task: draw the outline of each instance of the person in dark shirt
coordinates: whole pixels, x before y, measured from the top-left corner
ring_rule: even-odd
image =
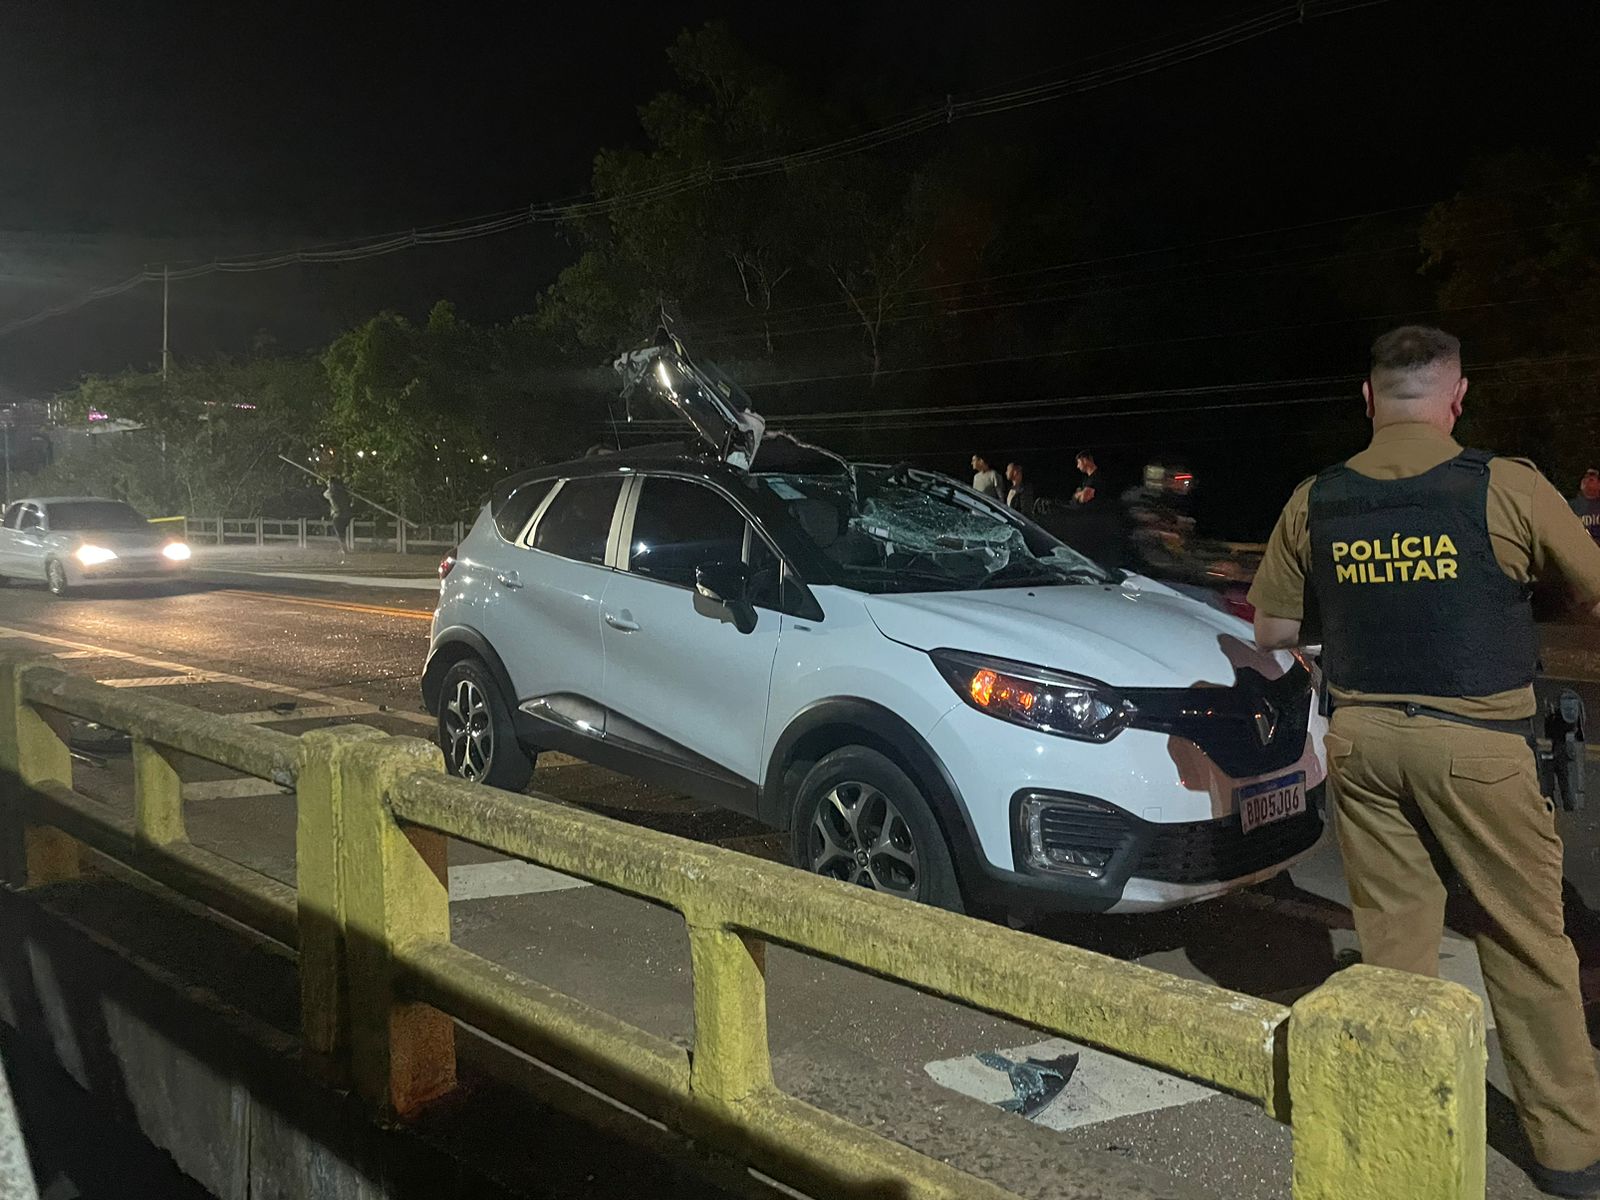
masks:
[[[1103,509],[1113,498],[1092,452],[1086,449],[1079,452],[1076,458],[1076,465],[1081,477],[1073,495],[1073,504],[1077,508]]]
[[[1584,474],[1580,482],[1578,494],[1570,499],[1571,508],[1597,543],[1600,543],[1600,468],[1591,467]]]
[[[1033,517],[1035,508],[1035,491],[1032,484],[1025,481],[1023,465],[1018,462],[1011,462],[1006,469],[1006,477],[1008,488],[1006,495],[1006,504],[1026,516]]]

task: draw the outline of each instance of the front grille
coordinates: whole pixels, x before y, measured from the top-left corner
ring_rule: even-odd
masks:
[[[1226,688],[1167,688],[1127,689],[1123,694],[1133,705],[1132,727],[1167,733],[1194,742],[1221,771],[1234,778],[1253,778],[1294,765],[1305,752],[1312,703],[1310,673],[1298,665],[1282,677],[1271,681],[1249,667],[1238,672],[1236,685]]]
[[[1303,814],[1244,833],[1238,815],[1207,821],[1157,825],[1155,834],[1131,873],[1136,876],[1170,883],[1195,883],[1232,880],[1272,866],[1315,845],[1324,827],[1312,795]]]

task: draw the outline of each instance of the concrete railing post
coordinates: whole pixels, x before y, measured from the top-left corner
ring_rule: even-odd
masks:
[[[225,544],[225,533],[224,531],[225,519],[220,516],[216,520],[216,544],[220,546]]]
[[[263,546],[265,542],[264,531],[264,519],[258,516],[255,520],[255,543],[258,547]]]
[[[397,554],[407,554],[407,531],[403,504],[398,508],[399,515],[396,521],[396,535],[395,540]]]
[[[341,888],[338,851],[344,841],[340,760],[349,746],[386,737],[382,732],[363,725],[312,730],[302,735],[296,783],[297,801],[296,852],[299,937],[298,941],[303,1037],[307,1050],[324,1064],[327,1077],[342,1078],[348,1047],[348,978],[345,947],[346,910]]]
[[[306,518],[302,517],[297,520],[297,547],[304,550],[307,546],[307,523]]]
[[[1482,1006],[1477,997],[1457,984],[1358,964],[1343,971],[1293,1005],[1288,1026],[1288,1062],[1293,1144],[1293,1197],[1302,1200],[1483,1200],[1486,1185],[1485,1096],[1486,1047]]]
[[[72,775],[70,750],[63,733],[22,697],[26,673],[43,665],[15,660],[0,660],[0,774],[14,778],[23,786],[52,782],[70,786]],[[76,878],[80,871],[79,845],[62,831],[28,822],[23,800],[8,779],[0,779],[0,826],[6,839],[0,863],[7,881],[15,886],[30,887]]]
[[[159,846],[188,840],[182,805],[181,779],[166,753],[158,746],[142,738],[134,737],[133,742],[135,837],[141,845]]]
[[[714,924],[699,924],[690,916],[688,920],[694,1000],[694,1034],[690,1089],[698,1097],[733,1109],[773,1088],[768,1043],[764,942]]]
[[[343,838],[337,844],[339,888],[344,906],[353,1085],[357,1093],[387,1115],[404,1116],[455,1087],[454,1026],[448,1015],[401,994],[397,957],[407,946],[450,939],[445,836],[434,831],[400,827],[385,799],[396,781],[418,771],[443,771],[442,757],[434,746],[416,739],[397,738],[345,746],[337,762]]]

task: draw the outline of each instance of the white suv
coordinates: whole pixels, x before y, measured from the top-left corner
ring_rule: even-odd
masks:
[[[789,834],[800,868],[942,906],[1024,917],[1050,910],[1135,911],[1172,907],[1265,880],[1311,850],[1321,835],[1321,729],[1308,669],[1293,656],[1257,650],[1246,624],[1148,579],[1103,569],[1007,508],[945,477],[917,469],[855,464],[765,430],[734,384],[668,339],[619,361],[630,402],[663,401],[697,428],[696,445],[621,453],[525,472],[501,483],[443,572],[422,689],[450,768],[464,777],[521,790],[540,750],[558,750],[735,808]]]

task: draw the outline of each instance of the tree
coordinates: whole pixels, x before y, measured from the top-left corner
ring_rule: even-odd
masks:
[[[717,22],[681,34],[666,54],[680,86],[656,96],[639,110],[648,149],[604,149],[596,156],[592,186],[597,203],[615,206],[576,225],[584,253],[552,286],[540,308],[545,327],[564,331],[580,347],[613,350],[637,340],[657,315],[704,324],[754,316],[769,354],[774,340],[769,318],[779,293],[805,259],[794,233],[798,199],[784,171],[711,184],[713,173],[729,164],[773,160],[817,137],[818,121],[782,74],[741,46],[725,23]]]
[[[1439,306],[1456,314],[1450,323],[1468,336],[1469,367],[1478,362],[1469,396],[1467,434],[1489,446],[1536,457],[1558,481],[1572,481],[1591,463],[1600,433],[1600,382],[1592,352],[1594,330],[1600,327],[1600,230],[1592,216],[1600,191],[1600,158],[1574,165],[1543,155],[1519,152],[1477,163],[1468,188],[1431,209],[1420,234],[1428,271],[1438,282]]]
[[[264,503],[300,486],[295,472],[278,458],[279,453],[302,459],[310,449],[329,399],[321,367],[312,359],[251,358],[240,360],[221,358],[205,363],[175,366],[164,381],[159,373],[127,371],[115,376],[90,376],[58,399],[66,413],[85,419],[92,411],[142,425],[140,432],[103,436],[47,469],[33,486],[57,483],[73,491],[112,492],[142,508],[170,513],[247,515],[261,512]]]
[[[805,228],[811,265],[829,279],[858,323],[873,384],[882,370],[885,345],[897,323],[910,320],[923,327],[938,316],[939,301],[926,299],[913,305],[911,297],[941,269],[938,234],[946,213],[959,208],[959,197],[939,163],[928,164],[908,177],[885,163],[851,161],[848,167],[827,169],[807,178],[801,186],[810,218]]]
[[[322,436],[328,451],[327,468],[343,475],[355,490],[383,503],[401,506],[410,518],[456,519],[472,509],[494,480],[526,462],[573,455],[588,441],[592,423],[569,396],[551,386],[541,368],[548,352],[536,329],[527,322],[483,328],[460,321],[450,303],[440,301],[421,327],[394,313],[382,313],[336,340],[322,356],[332,396]]]

